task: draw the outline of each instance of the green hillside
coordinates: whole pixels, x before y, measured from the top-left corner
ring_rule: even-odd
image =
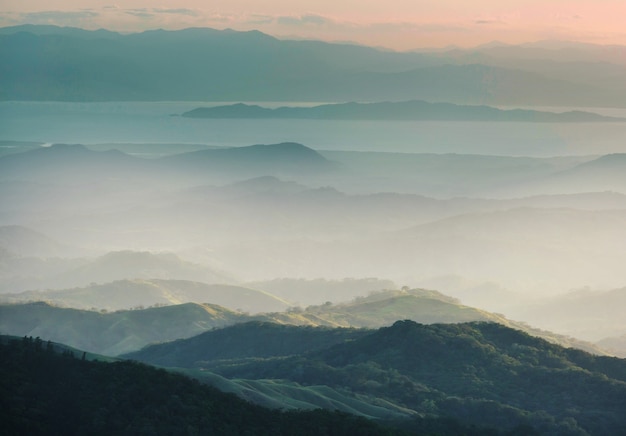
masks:
[[[372,421],[348,414],[319,410],[304,412],[279,412],[260,407],[183,376],[131,362],[104,363],[74,358],[69,353],[57,354],[41,341],[25,338],[0,345],[0,420],[2,424],[2,433],[8,436],[61,434],[66,435],[136,435],[141,434],[164,435],[184,434],[255,435],[356,435],[393,435],[401,432],[381,427]]]
[[[208,371],[188,368],[169,368],[215,387],[224,392],[232,393],[252,403],[273,409],[292,410],[303,410],[320,409],[335,410],[369,418],[383,420],[398,420],[403,422],[409,418],[416,418],[420,416],[413,411],[384,400],[368,395],[354,395],[351,391],[341,388],[333,388],[324,385],[306,386],[286,380],[279,380],[261,379],[257,380],[241,379],[228,379]]]
[[[145,361],[162,366],[185,367],[202,367],[204,362],[255,357],[262,358],[293,355],[322,349],[333,345],[364,336],[369,331],[348,328],[336,329],[327,327],[295,326],[283,325],[266,322],[254,321],[203,333],[192,338],[148,346],[139,351],[126,354],[121,357]]]
[[[543,434],[619,434],[626,424],[623,412],[626,401],[626,360],[594,356],[578,350],[563,348],[522,332],[493,323],[445,324],[424,325],[409,321],[398,321],[393,326],[380,329],[364,337],[338,344],[321,351],[289,357],[266,359],[214,362],[210,370],[228,378],[257,379],[285,379],[306,386],[324,385],[378,398],[422,414],[437,416],[451,416],[464,422],[492,426],[508,431],[517,426],[530,424]]]

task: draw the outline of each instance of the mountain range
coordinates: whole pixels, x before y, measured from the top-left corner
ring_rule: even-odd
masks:
[[[196,28],[176,31],[157,30],[125,35],[104,31],[94,31],[48,26],[17,26],[4,28],[0,33],[0,64],[4,65],[0,98],[6,100],[116,101],[379,101],[417,99],[465,104],[624,107],[626,89],[621,79],[626,67],[599,46],[571,47],[503,47],[439,53],[390,52],[361,46],[305,41],[280,40],[256,31],[242,32]]]

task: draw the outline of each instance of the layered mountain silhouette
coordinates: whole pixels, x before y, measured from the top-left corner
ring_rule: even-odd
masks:
[[[222,272],[182,260],[177,255],[170,253],[155,253],[126,250],[124,251],[111,252],[97,258],[78,268],[62,273],[49,281],[57,287],[83,286],[92,283],[105,283],[117,280],[128,279],[171,279],[194,280],[209,283],[220,283],[232,281],[232,277]]]
[[[615,61],[616,55],[609,59],[603,47],[587,47],[576,52],[590,68],[583,69],[603,80],[591,80],[584,74],[576,74],[567,58],[558,59],[569,50],[557,48],[519,53],[519,47],[511,49],[512,56],[476,55],[474,51],[439,53],[399,53],[346,44],[333,44],[311,41],[283,41],[256,31],[238,32],[230,30],[190,29],[175,31],[157,30],[125,35],[108,32],[46,26],[18,26],[3,29],[0,35],[0,64],[5,65],[0,96],[2,100],[123,101],[135,100],[164,101],[378,101],[416,99],[472,104],[487,104],[606,107],[623,106],[625,89],[622,84],[619,65],[603,65],[599,61]],[[544,59],[553,59],[552,68],[546,68]],[[520,66],[517,59],[535,60]]]
[[[229,176],[228,180],[237,181],[242,177],[247,178],[275,175],[314,174],[334,169],[335,165],[316,151],[299,143],[287,142],[276,144],[261,144],[238,147],[210,148],[202,150],[176,154],[155,159],[144,159],[126,154],[114,149],[103,151],[93,151],[82,145],[55,144],[49,147],[40,147],[36,149],[0,157],[0,180],[23,181],[52,181],[56,184],[63,183],[77,183],[120,184],[124,181],[138,181],[141,188],[145,182],[153,182],[161,178],[180,178],[179,183],[190,178],[202,181]]]
[[[512,110],[504,110],[486,106],[463,106],[447,103],[432,103],[414,100],[404,102],[331,104],[309,107],[293,107],[285,106],[274,109],[253,105],[248,105],[240,103],[232,105],[196,108],[181,115],[190,118],[275,119],[312,119],[335,120],[431,120],[454,121],[496,121],[539,122],[625,122],[624,118],[602,116],[591,112],[573,111],[558,113],[541,111],[516,109]]]
[[[54,180],[58,182],[80,178],[85,182],[92,182],[95,177],[99,179],[104,172],[110,178],[130,175],[145,162],[116,150],[100,152],[93,151],[80,144],[55,144],[48,147],[41,147],[21,153],[11,154],[0,158],[0,180]]]
[[[67,289],[32,291],[0,295],[0,301],[8,302],[44,301],[60,306],[80,309],[119,310],[158,305],[173,305],[191,302],[209,302],[233,310],[253,313],[282,311],[290,307],[290,303],[264,291],[239,286],[223,284],[209,284],[184,280],[146,279],[129,279],[100,284],[92,284],[88,286]],[[151,275],[156,276],[164,271],[156,271]],[[145,270],[134,274],[145,274]],[[167,271],[167,275],[176,273]]]

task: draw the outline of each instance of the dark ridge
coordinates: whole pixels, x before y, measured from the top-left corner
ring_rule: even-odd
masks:
[[[213,331],[206,332],[192,338],[179,340],[169,343],[150,345],[136,352],[129,353],[123,357],[152,363],[163,366],[186,367],[200,366],[198,362],[251,357],[262,358],[300,354],[320,350],[327,347],[361,337],[368,333],[368,330],[358,329],[281,325],[269,322],[253,321]]]
[[[626,399],[626,360],[592,355],[581,350],[567,349],[519,331],[494,323],[438,324],[424,325],[409,321],[398,321],[392,325],[355,339],[337,344],[323,350],[302,355],[268,360],[217,362],[210,370],[228,378],[263,379],[285,379],[308,386],[324,385],[346,388],[357,394],[374,396],[398,403],[419,413],[449,416],[471,424],[492,426],[504,431],[512,431],[516,426],[529,425],[538,429],[540,434],[613,434],[621,432],[626,424],[623,409]]]
[[[39,338],[26,337],[0,342],[0,417],[4,434],[8,436],[19,435],[136,435],[141,434],[164,435],[192,434],[239,435],[281,435],[296,434],[306,436],[322,435],[337,436],[361,435],[366,436],[403,434],[399,431],[383,427],[372,421],[352,415],[324,410],[282,412],[255,405],[184,376],[130,361],[108,363],[86,359],[84,354],[66,349],[59,354],[57,347]]]

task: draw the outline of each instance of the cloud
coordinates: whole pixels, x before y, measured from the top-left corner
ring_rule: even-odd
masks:
[[[97,17],[101,14],[97,12],[89,9],[77,11],[44,11],[27,13],[21,14],[22,20],[35,24],[39,23],[60,22],[71,22],[76,20],[89,19]]]
[[[481,25],[502,24],[503,24],[503,22],[499,20],[490,20],[480,19],[474,21],[474,24]]]
[[[305,14],[298,16],[280,16],[276,18],[277,24],[282,25],[296,26],[307,25],[317,25],[317,26],[329,24],[333,24],[334,20],[328,18],[320,15],[312,14]]]
[[[128,9],[123,11],[125,14],[141,18],[153,18],[156,14],[149,12],[149,10],[145,8],[140,8],[142,9]]]
[[[470,31],[465,27],[445,24],[431,23],[392,22],[381,22],[379,23],[374,23],[358,26],[363,28],[364,31],[371,31],[392,33],[397,31],[419,33],[439,33],[460,32],[462,33]]]
[[[184,8],[177,8],[173,9],[169,8],[152,8],[152,12],[160,14],[171,14],[188,16],[193,17],[198,17],[202,15],[196,10]]]
[[[569,14],[557,13],[552,17],[556,20],[561,21],[575,21],[585,19],[583,18],[585,17],[580,14]]]
[[[195,10],[183,8],[178,8],[174,9],[170,8],[134,8],[132,9],[126,9],[122,10],[125,14],[141,18],[154,18],[158,15],[176,15],[190,17],[198,17],[202,15],[199,12]],[[109,9],[120,10],[115,7]]]
[[[246,24],[259,25],[263,25],[270,24],[274,23],[276,19],[274,16],[259,14],[253,14],[247,19]]]

